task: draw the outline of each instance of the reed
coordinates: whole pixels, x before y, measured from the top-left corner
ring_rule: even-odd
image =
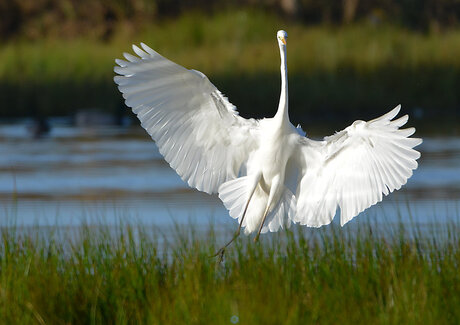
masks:
[[[0,117],[27,116],[32,114],[51,115],[70,115],[81,108],[97,108],[110,112],[124,111],[123,102],[112,80],[114,59],[130,49],[130,44],[143,41],[167,57],[182,65],[202,71],[237,105],[244,115],[259,116],[275,110],[279,89],[279,56],[274,35],[277,29],[284,28],[289,32],[288,57],[291,105],[294,121],[318,120],[325,119],[324,110],[328,112],[327,119],[340,121],[361,118],[373,117],[400,103],[411,113],[423,119],[451,121],[455,120],[460,102],[457,92],[460,87],[460,30],[450,30],[443,33],[419,33],[396,26],[384,24],[374,25],[364,22],[339,28],[326,25],[309,27],[296,22],[287,22],[273,15],[250,10],[240,11],[233,10],[213,15],[192,12],[171,20],[146,25],[137,33],[130,32],[129,28],[119,27],[110,41],[102,42],[89,38],[48,38],[35,41],[18,40],[5,43],[0,49],[0,98],[2,106]]]
[[[116,226],[88,225],[71,229],[54,228],[48,229],[11,227],[2,229],[0,248],[0,318],[4,323],[75,324],[140,324],[200,324],[204,323],[223,324],[303,324],[310,323],[333,324],[418,324],[455,324],[460,317],[460,272],[460,229],[458,221],[445,224],[413,225],[395,224],[382,227],[376,224],[359,223],[352,227],[340,228],[334,225],[319,229],[307,229],[302,227],[262,237],[260,243],[254,244],[250,237],[241,237],[227,252],[221,265],[211,256],[219,247],[222,236],[211,225],[206,231],[192,226],[178,226],[169,233],[143,226],[121,225]]]

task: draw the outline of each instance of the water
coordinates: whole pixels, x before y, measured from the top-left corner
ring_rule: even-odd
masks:
[[[112,127],[80,128],[66,126],[54,127],[50,135],[41,139],[32,139],[23,125],[1,125],[0,130],[0,225],[16,224],[27,226],[77,226],[84,222],[115,224],[121,221],[147,224],[157,226],[188,223],[207,224],[211,221],[218,225],[236,225],[217,197],[208,195],[189,188],[164,161],[152,140],[139,127],[127,128]],[[381,203],[367,210],[351,222],[355,223],[369,220],[390,222],[410,220],[422,224],[433,222],[443,222],[460,219],[460,137],[424,138],[424,142],[419,148],[422,153],[418,169],[403,189],[392,194]]]

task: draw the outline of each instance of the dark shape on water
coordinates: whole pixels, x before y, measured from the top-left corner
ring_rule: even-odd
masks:
[[[37,116],[39,117],[35,117],[32,123],[28,128],[28,130],[32,137],[36,139],[48,135],[51,129],[51,127],[48,122],[46,118],[42,116]]]

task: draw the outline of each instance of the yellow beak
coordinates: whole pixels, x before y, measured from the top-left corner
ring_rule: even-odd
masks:
[[[286,45],[286,40],[283,36],[283,38],[281,38],[281,40],[284,45]]]

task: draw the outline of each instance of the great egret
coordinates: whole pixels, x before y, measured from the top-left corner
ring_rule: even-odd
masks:
[[[403,186],[416,168],[420,153],[412,148],[422,143],[421,139],[409,137],[415,132],[414,128],[398,129],[408,121],[407,114],[393,121],[400,110],[400,105],[384,115],[368,122],[358,120],[345,129],[320,141],[308,139],[300,128],[296,128],[290,123],[288,113],[288,92],[286,50],[287,32],[279,30],[277,36],[281,59],[281,94],[278,109],[274,117],[259,120],[242,118],[223,94],[199,71],[187,69],[163,57],[141,42],[142,49],[133,44],[133,50],[138,56],[124,53],[125,60],[117,60],[114,70],[118,75],[114,79],[126,102],[140,120],[143,127],[153,139],[167,162],[190,186],[207,193],[217,193],[231,216],[239,221],[239,227],[234,237],[221,251],[239,235],[241,227],[248,234],[256,231],[255,242],[261,233],[277,231],[281,227],[289,227],[292,222],[314,227],[330,224],[339,206],[342,226],[365,209],[382,200],[383,196]]]

